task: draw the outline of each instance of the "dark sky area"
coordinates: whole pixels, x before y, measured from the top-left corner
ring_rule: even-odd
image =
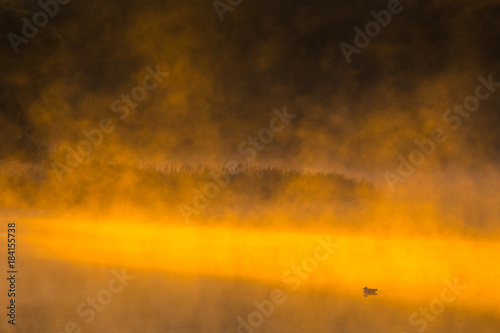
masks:
[[[238,155],[238,144],[269,125],[273,108],[298,115],[256,158],[255,163],[383,177],[384,172],[397,170],[399,154],[406,156],[416,148],[414,141],[430,137],[434,127],[442,128],[449,137],[426,162],[427,167],[445,168],[450,165],[489,166],[498,163],[500,148],[499,113],[500,91],[493,92],[455,131],[443,118],[445,111],[474,93],[480,75],[500,82],[500,43],[500,1],[401,1],[402,11],[391,17],[391,22],[347,63],[339,45],[343,42],[354,45],[355,29],[374,19],[370,13],[387,9],[387,1],[245,1],[225,13],[221,21],[211,1],[73,1],[60,7],[49,23],[15,53],[7,34],[11,32],[21,35],[23,15],[31,21],[40,7],[35,1],[2,1],[0,60],[2,79],[0,120],[2,124],[0,158],[4,160],[32,161],[50,164],[53,160],[63,161],[67,145],[74,148],[84,138],[82,131],[97,128],[102,117],[111,119],[116,127],[93,152],[92,158],[111,160],[135,160],[159,163],[195,163],[222,164]],[[112,102],[141,82],[150,66],[171,74],[122,120],[110,108]]]

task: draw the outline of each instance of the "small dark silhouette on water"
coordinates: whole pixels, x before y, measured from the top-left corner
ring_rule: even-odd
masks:
[[[364,297],[368,297],[370,295],[379,295],[375,292],[379,289],[370,289],[366,287],[362,288],[364,289]]]

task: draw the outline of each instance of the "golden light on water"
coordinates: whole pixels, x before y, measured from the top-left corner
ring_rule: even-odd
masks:
[[[314,256],[314,250],[318,245],[318,237],[331,240],[339,245],[325,262],[318,262],[318,268],[302,281],[299,292],[314,289],[346,297],[359,297],[363,285],[377,286],[381,298],[395,302],[412,302],[425,304],[440,296],[441,290],[446,287],[444,280],[467,286],[453,306],[475,313],[488,312],[500,317],[500,311],[497,305],[500,291],[496,286],[500,277],[500,271],[497,261],[500,245],[496,242],[460,238],[395,236],[391,237],[374,236],[364,233],[340,233],[332,229],[330,233],[297,233],[274,230],[239,229],[224,227],[211,227],[162,225],[156,222],[114,221],[56,221],[52,220],[43,222],[27,220],[26,225],[29,232],[24,236],[33,246],[33,250],[48,257],[87,264],[169,272],[181,276],[210,276],[226,279],[243,279],[290,289],[293,284],[283,279],[283,274],[294,265],[301,265],[304,259]]]

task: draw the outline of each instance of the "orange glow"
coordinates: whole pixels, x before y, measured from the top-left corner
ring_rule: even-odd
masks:
[[[25,237],[33,245],[32,249],[41,255],[94,265],[120,266],[148,270],[155,270],[190,276],[213,276],[225,279],[247,279],[288,289],[290,285],[282,280],[283,273],[313,254],[319,236],[326,237],[330,234],[332,241],[341,244],[325,262],[319,262],[317,270],[304,280],[299,290],[317,289],[348,297],[358,297],[365,284],[378,287],[381,298],[390,299],[394,302],[418,301],[424,304],[439,296],[446,279],[452,282],[456,279],[467,288],[453,305],[474,312],[491,312],[500,317],[497,301],[500,297],[500,290],[496,288],[500,275],[496,258],[500,250],[500,245],[494,242],[459,238],[394,236],[389,238],[358,233],[339,233],[334,230],[323,234],[286,232],[274,230],[240,229],[224,227],[204,227],[161,225],[157,223],[126,221],[74,221],[70,224],[62,221],[28,221],[24,224],[28,227]]]

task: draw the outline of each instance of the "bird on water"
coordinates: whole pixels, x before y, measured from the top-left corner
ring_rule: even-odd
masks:
[[[364,297],[368,297],[370,295],[379,295],[376,293],[378,289],[371,289],[366,287],[362,288],[364,289]]]

